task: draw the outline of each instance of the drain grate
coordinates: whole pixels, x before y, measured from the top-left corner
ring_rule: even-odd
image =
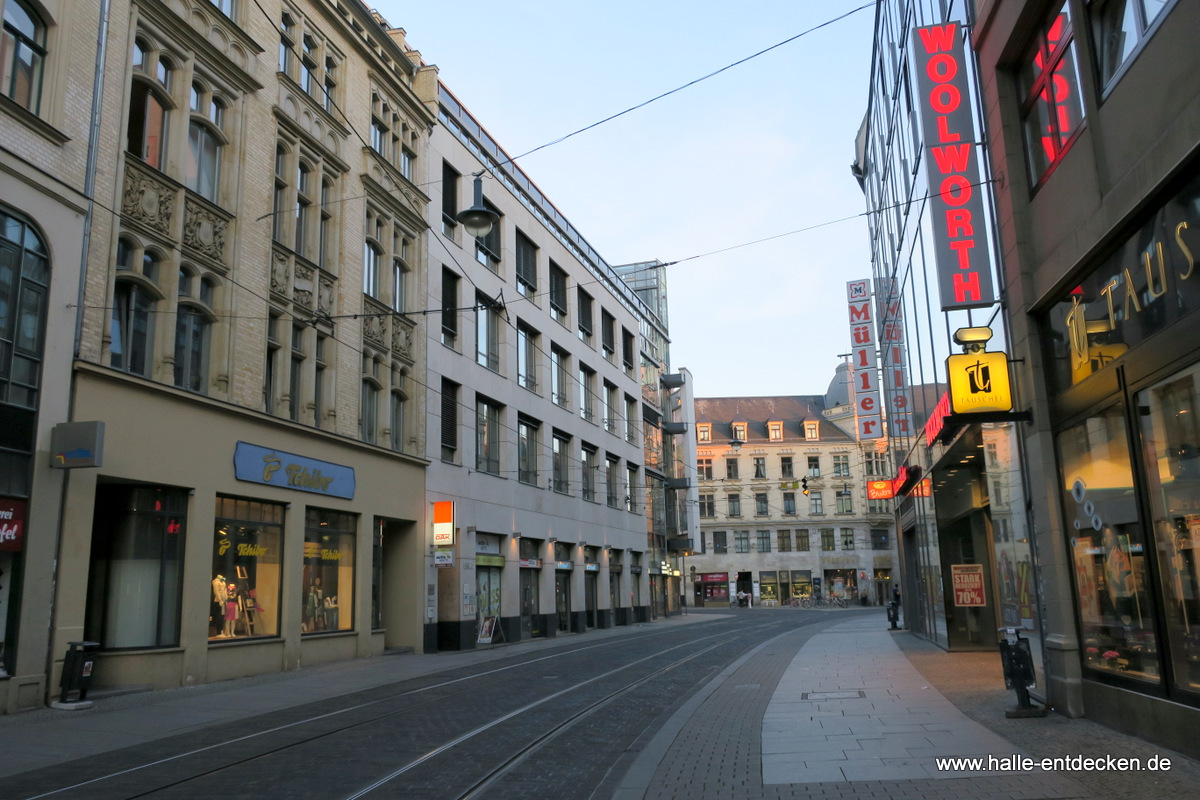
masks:
[[[810,692],[802,694],[802,699],[807,700],[829,700],[856,699],[865,698],[865,693],[861,690],[854,690],[850,691]]]

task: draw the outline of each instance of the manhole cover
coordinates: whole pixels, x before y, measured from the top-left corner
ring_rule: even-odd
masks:
[[[865,694],[859,689],[854,691],[809,692],[802,695],[802,699],[813,700],[832,700],[865,698]]]

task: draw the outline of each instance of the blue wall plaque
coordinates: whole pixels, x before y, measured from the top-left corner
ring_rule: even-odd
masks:
[[[308,458],[278,450],[263,447],[239,441],[236,446],[234,459],[235,477],[239,480],[348,499],[353,499],[356,485],[354,468]]]

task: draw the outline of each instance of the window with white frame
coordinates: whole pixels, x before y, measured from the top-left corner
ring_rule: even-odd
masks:
[[[783,422],[768,422],[768,438],[772,441],[781,441],[783,438]]]
[[[810,507],[810,515],[820,515],[824,514],[822,495],[822,493],[818,491],[814,491],[809,493]]]
[[[602,404],[602,415],[605,429],[612,433],[617,433],[619,416],[618,401],[619,394],[615,384],[605,380],[603,385]]]
[[[630,443],[637,443],[639,435],[639,423],[638,401],[629,395],[625,395],[625,399],[626,413],[625,411],[626,431],[626,440]]]
[[[755,493],[755,512],[756,516],[765,516],[769,515],[768,493]]]
[[[820,460],[819,456],[808,456],[807,459],[808,466],[807,475],[810,477],[820,477],[821,473],[820,466]]]
[[[186,165],[185,186],[211,202],[217,203],[222,149],[227,142],[223,131],[226,101],[199,80],[194,80],[191,89],[189,107],[190,114],[189,127],[189,159]]]
[[[715,517],[715,496],[712,494],[701,494],[699,497],[699,516],[702,518],[711,518]]]
[[[620,459],[609,455],[606,459],[606,477],[607,505],[611,508],[620,508],[622,504],[621,500],[620,489],[621,474],[620,465]]]
[[[797,513],[796,507],[795,492],[783,492],[783,513],[786,515],[796,515]]]
[[[733,423],[732,428],[733,439],[738,441],[747,442],[747,423]]]
[[[833,475],[836,477],[850,477],[849,455],[835,455],[833,457]]]
[[[741,554],[750,553],[750,542],[749,531],[743,530],[734,532],[734,552]]]
[[[807,421],[804,423],[805,439],[808,440],[819,440],[819,423],[816,421]]]
[[[697,442],[711,442],[711,425],[707,423],[698,424],[696,428],[697,432]]]
[[[761,530],[757,532],[757,552],[762,553],[769,553],[772,551],[771,542],[771,532],[768,530]]]
[[[853,501],[852,494],[848,491],[838,491],[836,499],[837,503],[837,513],[842,514],[849,514],[853,513]]]
[[[625,509],[633,513],[637,513],[639,509],[637,498],[639,487],[639,467],[635,465],[627,465],[625,473],[625,481],[623,485]]]
[[[697,462],[698,480],[713,480],[712,458],[698,458]]]
[[[767,477],[766,470],[766,460],[765,456],[755,456],[753,460],[754,478],[759,479],[764,479]]]

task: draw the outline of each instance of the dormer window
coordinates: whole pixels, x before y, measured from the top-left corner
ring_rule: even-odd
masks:
[[[732,427],[733,433],[733,439],[739,441],[747,442],[747,423],[733,423]]]
[[[711,424],[697,424],[697,438],[699,442],[711,442]]]
[[[805,439],[808,440],[815,440],[819,439],[819,425],[817,421],[807,421],[804,423]]]
[[[768,422],[768,432],[770,441],[782,441],[783,437],[783,422]]]

